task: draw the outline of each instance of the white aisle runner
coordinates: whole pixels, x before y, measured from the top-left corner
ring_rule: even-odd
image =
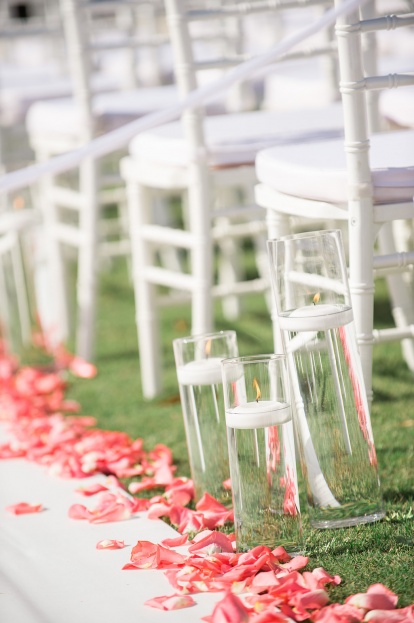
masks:
[[[173,594],[174,590],[165,577],[162,570],[121,570],[129,562],[131,549],[140,540],[159,541],[179,534],[161,520],[148,520],[144,512],[130,520],[94,525],[82,520],[73,520],[68,517],[68,509],[72,504],[79,503],[91,508],[96,507],[96,496],[86,497],[75,492],[76,487],[89,485],[92,481],[105,481],[103,476],[79,480],[75,479],[65,480],[48,475],[43,467],[21,459],[0,459],[0,623],[194,623],[211,612],[223,593],[193,595],[197,605],[189,608],[167,612],[144,606],[145,601],[156,596]],[[39,513],[14,516],[4,508],[20,502],[42,505],[46,510]],[[103,539],[123,540],[128,547],[118,550],[96,550],[96,543]]]

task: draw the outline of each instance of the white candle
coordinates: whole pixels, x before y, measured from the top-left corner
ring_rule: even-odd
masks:
[[[251,429],[262,428],[282,424],[291,420],[291,407],[284,402],[272,401],[260,401],[248,402],[237,406],[231,409],[226,410],[226,426],[237,429]]]
[[[279,325],[282,330],[295,331],[322,331],[336,328],[350,323],[353,319],[352,308],[343,305],[325,304],[312,304],[294,310],[287,316],[279,316]]]
[[[221,358],[215,357],[188,362],[187,364],[177,367],[177,376],[178,382],[182,385],[209,385],[222,384]]]

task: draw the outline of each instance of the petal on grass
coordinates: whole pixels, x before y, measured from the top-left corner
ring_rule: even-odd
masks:
[[[366,611],[369,610],[391,610],[395,608],[398,601],[398,597],[384,585],[379,583],[372,585],[368,588],[366,593],[361,593],[350,596],[346,598],[345,603],[362,609]]]
[[[402,609],[392,610],[372,610],[365,615],[364,622],[375,623],[410,623],[414,622],[414,605]]]
[[[43,508],[42,504],[31,505],[31,504],[25,502],[21,502],[16,504],[5,507],[7,511],[15,515],[29,514],[41,512]]]
[[[97,373],[97,368],[92,364],[79,357],[75,356],[70,360],[69,364],[69,368],[72,373],[76,376],[81,378],[90,379],[95,377]]]

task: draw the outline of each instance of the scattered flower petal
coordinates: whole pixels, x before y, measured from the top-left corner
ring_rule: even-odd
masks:
[[[215,606],[211,616],[201,619],[210,623],[248,623],[249,619],[249,612],[238,597],[229,592],[228,592],[223,599],[218,602]]]
[[[109,539],[106,539],[99,541],[96,546],[96,549],[101,550],[105,550],[107,549],[112,550],[121,549],[125,547],[125,545],[124,541],[115,540]]]
[[[29,514],[33,513],[37,513],[42,512],[43,508],[42,504],[31,505],[25,502],[21,502],[13,505],[7,506],[6,509],[9,512],[15,515]]]
[[[76,492],[81,494],[82,495],[86,496],[90,496],[94,495],[103,491],[107,491],[109,489],[108,488],[100,483],[93,483],[86,487],[80,487],[76,489]]]
[[[170,596],[164,596],[156,597],[146,601],[145,605],[163,610],[175,610],[184,608],[192,606],[196,603],[192,597],[188,595],[174,595]]]

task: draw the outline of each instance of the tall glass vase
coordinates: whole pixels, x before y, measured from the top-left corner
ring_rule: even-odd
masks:
[[[207,492],[223,504],[231,504],[231,492],[229,485],[230,474],[225,419],[221,365],[222,359],[238,356],[237,337],[235,331],[228,330],[175,339],[173,344],[177,376],[179,386],[191,472],[195,490],[196,502]]]
[[[316,528],[330,528],[350,526],[380,520],[384,515],[373,435],[357,343],[342,240],[340,230],[313,232],[289,236],[268,242],[271,276],[276,305],[278,322],[287,356],[296,429],[302,468],[306,484],[310,524]]]

